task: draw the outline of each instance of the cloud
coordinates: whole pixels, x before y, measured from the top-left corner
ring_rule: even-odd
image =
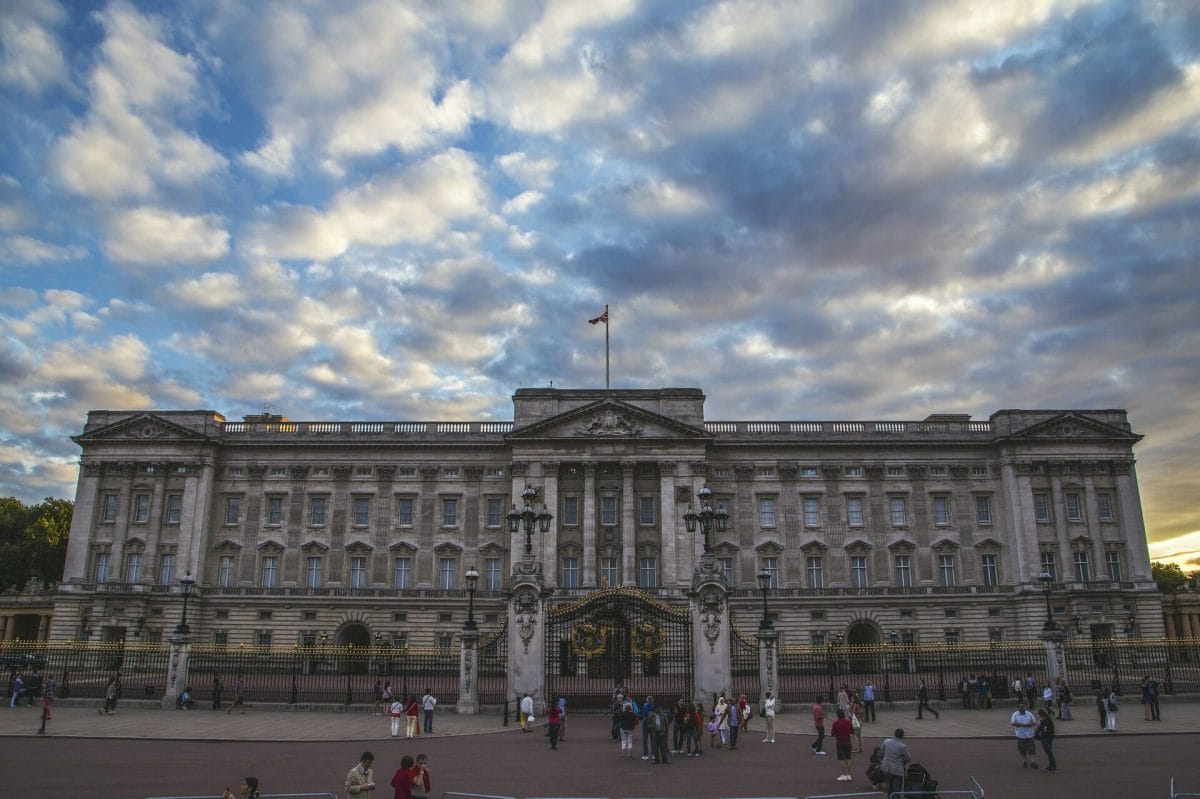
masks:
[[[23,264],[35,264],[79,260],[87,256],[86,248],[73,245],[57,245],[24,235],[0,237],[0,259]]]
[[[53,0],[11,0],[5,3],[4,12],[0,19],[0,84],[11,86],[31,95],[41,95],[53,87],[67,83],[67,66],[56,29],[64,23],[66,15],[61,5]]]
[[[187,216],[164,209],[145,206],[118,213],[113,220],[104,247],[106,255],[115,262],[134,265],[160,265],[170,263],[191,264],[204,263],[223,257],[228,253],[230,235],[222,226],[222,222],[216,215]]]

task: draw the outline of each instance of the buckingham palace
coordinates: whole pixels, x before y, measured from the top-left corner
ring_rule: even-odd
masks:
[[[999,410],[986,419],[936,412],[919,421],[709,421],[702,390],[689,388],[623,390],[523,388],[514,392],[512,421],[297,421],[269,412],[231,421],[212,410],[92,411],[75,442],[83,449],[68,554],[49,636],[52,640],[163,641],[176,629],[185,590],[192,638],[213,644],[289,645],[328,641],[342,645],[451,646],[470,611],[485,628],[504,620],[515,570],[524,555],[536,562],[550,607],[605,589],[640,589],[662,603],[686,605],[702,554],[715,564],[728,589],[730,617],[747,629],[768,613],[782,644],[960,643],[1034,639],[1049,616],[1081,639],[1163,635],[1162,606],[1151,572],[1133,451],[1139,439],[1122,410]],[[701,529],[694,522],[703,510],[723,523]],[[539,521],[530,528],[516,523],[522,513]]]

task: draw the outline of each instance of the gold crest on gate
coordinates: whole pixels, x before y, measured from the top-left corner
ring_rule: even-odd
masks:
[[[659,655],[664,648],[665,638],[662,627],[656,627],[647,621],[633,627],[631,633],[631,646],[634,652],[644,658],[650,658]]]
[[[572,633],[572,648],[575,655],[590,658],[603,653],[606,648],[607,630],[589,622],[577,626]]]

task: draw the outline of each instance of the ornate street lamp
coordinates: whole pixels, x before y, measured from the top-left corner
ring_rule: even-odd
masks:
[[[759,587],[762,593],[763,605],[763,615],[760,624],[760,631],[767,631],[772,629],[773,625],[768,612],[768,592],[770,588],[772,573],[764,566],[757,575],[757,579]]]
[[[518,533],[523,525],[526,538],[525,555],[532,555],[532,536],[535,524],[539,526],[539,531],[544,534],[550,531],[550,523],[553,517],[548,511],[544,502],[540,513],[534,510],[533,503],[537,497],[537,490],[527,485],[522,495],[524,506],[522,510],[518,511],[514,503],[510,511],[506,516],[510,533]]]
[[[480,576],[473,564],[464,575],[469,599],[468,616],[463,625],[463,631],[476,631],[478,627],[473,615],[473,600],[477,585]]]
[[[1049,572],[1044,571],[1037,577],[1043,587],[1045,596],[1047,616],[1043,628],[1043,632],[1056,632],[1060,629],[1052,617],[1051,596],[1053,577]]]
[[[190,635],[190,628],[187,622],[187,607],[189,598],[192,588],[196,582],[195,578],[191,575],[190,570],[184,574],[180,579],[184,601],[181,619],[175,630],[176,635],[182,637]]]
[[[729,514],[724,508],[713,509],[711,491],[706,485],[697,495],[700,501],[700,509],[698,513],[690,504],[684,518],[688,533],[695,533],[698,521],[704,537],[703,552],[708,555],[712,553],[711,533],[715,524],[717,532],[723,532],[728,528]]]

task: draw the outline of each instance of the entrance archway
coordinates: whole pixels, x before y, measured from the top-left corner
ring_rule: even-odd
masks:
[[[352,647],[368,653],[371,641],[369,632],[363,624],[356,622],[344,624],[336,633],[336,640],[338,644],[347,648]],[[343,672],[360,674],[368,672],[369,662],[367,657],[348,657],[343,658],[344,662]]]
[[[861,620],[852,623],[847,632],[847,644],[850,648],[851,653],[849,667],[851,672],[855,674],[869,674],[879,670],[882,666],[882,658],[876,654],[874,648],[882,644],[882,632],[872,621]],[[859,649],[869,647],[872,649]]]

